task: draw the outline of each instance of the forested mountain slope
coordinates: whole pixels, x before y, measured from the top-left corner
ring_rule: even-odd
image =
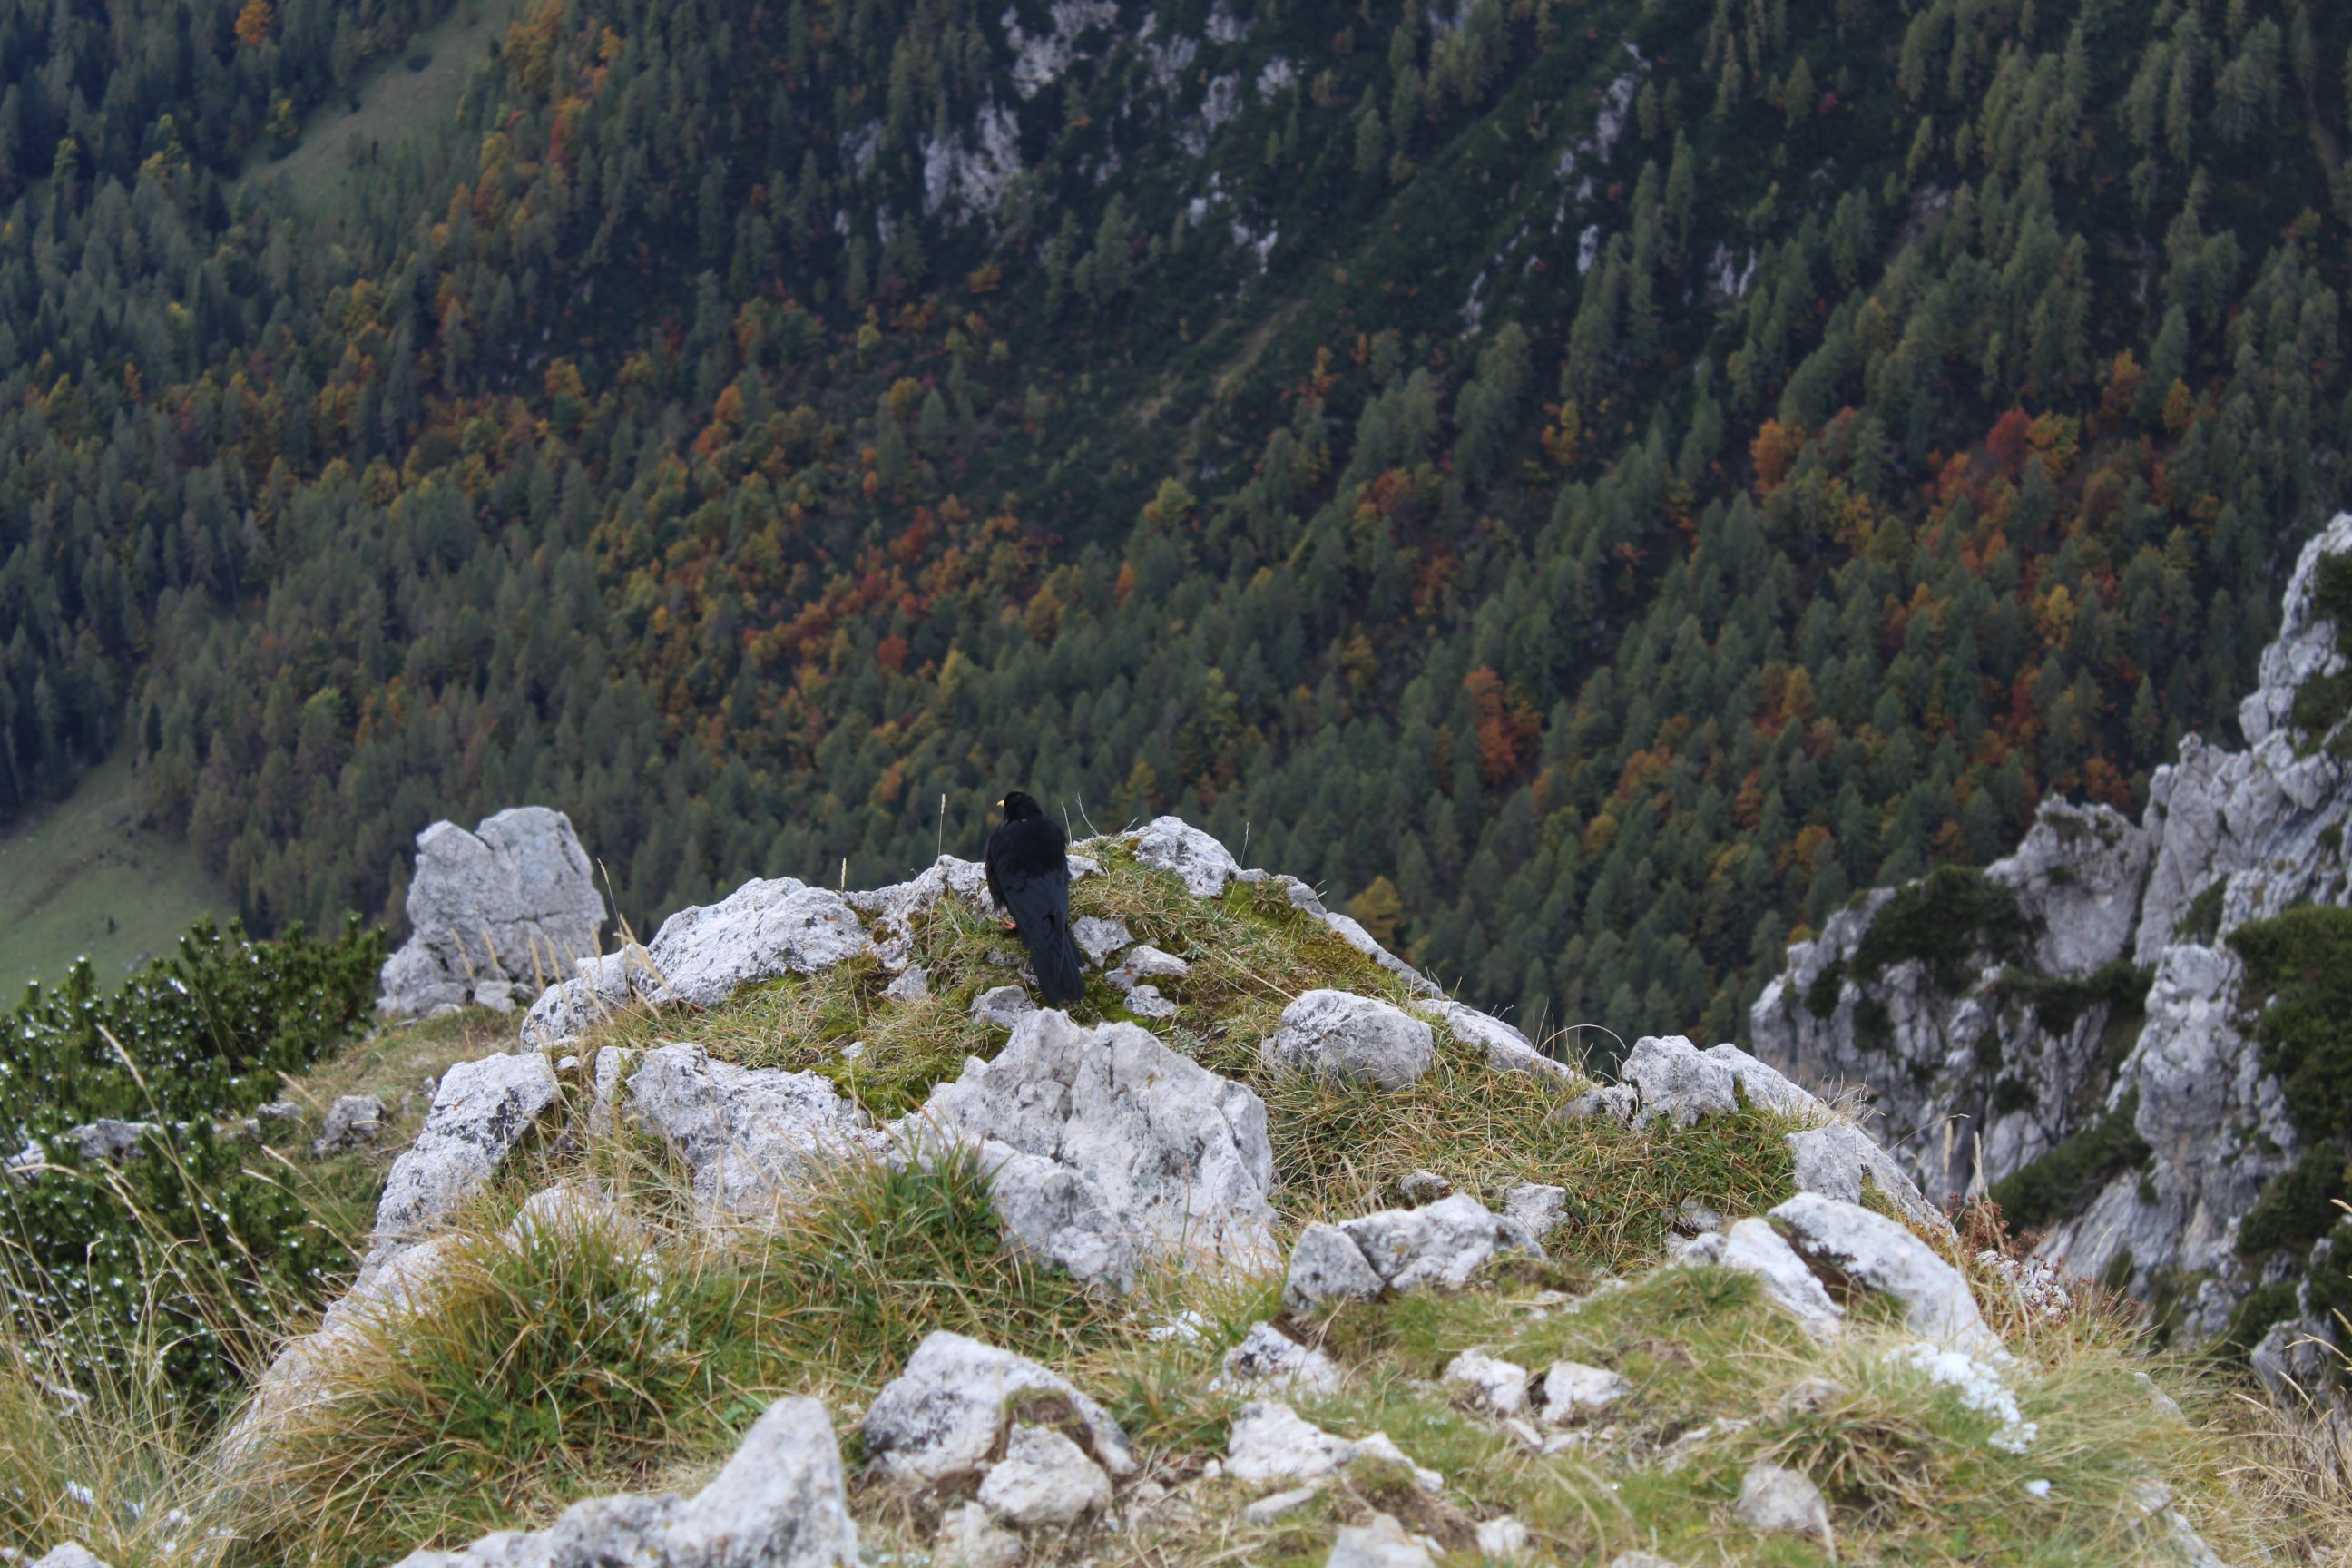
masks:
[[[394,907],[415,826],[530,798],[567,809],[639,923],[757,869],[881,879],[979,830],[978,805],[1015,779],[1108,826],[1165,807],[1326,883],[1424,967],[1525,1016],[1727,1037],[1789,939],[1869,885],[2002,852],[2052,789],[2131,807],[2185,730],[2225,738],[2288,562],[2340,490],[2350,15],[2296,2],[1485,0],[1463,6],[588,0],[533,5],[448,122],[373,155],[356,210],[318,216],[258,182],[228,195],[229,154],[418,16],[378,6],[368,42],[320,51],[304,6],[122,4],[110,30],[83,5],[20,6],[0,128],[14,205],[0,247],[0,816],[60,788],[117,742],[134,747],[154,811],[219,868],[260,924]],[[188,47],[76,153],[58,146],[106,69],[180,37]]]

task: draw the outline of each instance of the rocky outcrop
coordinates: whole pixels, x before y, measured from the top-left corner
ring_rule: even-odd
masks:
[[[501,811],[469,832],[446,821],[436,822],[416,837],[416,858],[404,905],[413,935],[381,970],[379,1011],[390,1016],[419,1016],[444,1006],[484,1005],[501,1012],[535,998],[551,981],[571,974],[578,962],[597,953],[606,910],[594,885],[593,866],[564,813],[528,805]]]
[[[340,1095],[329,1107],[320,1135],[311,1143],[313,1158],[326,1158],[338,1153],[355,1152],[372,1146],[381,1135],[387,1110],[380,1098],[373,1095]]]
[[[1494,1213],[1465,1193],[1417,1208],[1383,1211],[1337,1224],[1313,1223],[1304,1228],[1293,1251],[1283,1296],[1285,1309],[1297,1314],[1334,1303],[1429,1288],[1460,1289],[1499,1254],[1516,1253],[1540,1259],[1543,1247],[1525,1225],[1509,1216]]]
[[[379,1247],[413,1240],[444,1226],[456,1209],[483,1188],[502,1161],[560,1100],[560,1085],[546,1058],[533,1051],[490,1057],[450,1068],[441,1077],[423,1131],[391,1168],[378,1208],[373,1236]]]
[[[418,1551],[403,1560],[400,1568],[608,1568],[625,1563],[660,1564],[662,1568],[854,1568],[858,1562],[856,1531],[849,1513],[838,1447],[825,1406],[813,1398],[787,1397],[768,1407],[719,1474],[692,1498],[620,1496],[592,1499],[573,1505],[542,1531],[496,1531],[457,1552]]]
[[[809,975],[872,949],[856,912],[840,893],[786,878],[749,881],[718,904],[686,908],[664,921],[647,949],[646,963],[631,980],[646,1000],[656,1005],[679,1003],[703,1009],[719,1005],[746,984],[791,973]]]
[[[1368,1082],[1383,1089],[1403,1089],[1419,1081],[1435,1064],[1435,1050],[1431,1026],[1387,1002],[1335,990],[1317,989],[1303,993],[1284,1010],[1279,1030],[1263,1043],[1262,1055],[1269,1063],[1307,1072],[1328,1082]]]
[[[1043,1414],[1050,1406],[1065,1415],[1091,1461],[1111,1479],[1129,1477],[1138,1467],[1127,1436],[1109,1414],[1060,1375],[1026,1358],[957,1333],[940,1330],[925,1337],[898,1377],[883,1388],[863,1417],[861,1431],[868,1464],[884,1479],[915,1485],[938,1483],[986,1471],[1003,1451],[1017,1406]]]
[[[665,1141],[690,1169],[693,1195],[705,1212],[747,1213],[772,1207],[825,1164],[879,1152],[884,1145],[865,1112],[816,1073],[748,1068],[712,1060],[699,1045],[670,1044],[646,1050],[626,1079],[623,1114]]]
[[[1032,1011],[1016,1019],[1009,1043],[993,1061],[969,1060],[960,1079],[939,1085],[906,1130],[929,1146],[973,1145],[993,1173],[992,1201],[1008,1232],[1021,1245],[1081,1279],[1129,1287],[1146,1259],[1160,1255],[1246,1266],[1275,1257],[1269,1194],[1275,1181],[1265,1106],[1255,1092],[1205,1069],[1129,1023],[1081,1027],[1059,1011]]]
[[[2269,1184],[2301,1161],[2304,1146],[2279,1084],[2242,1030],[2251,1005],[2231,931],[2305,904],[2345,905],[2352,881],[2343,840],[2352,812],[2352,771],[2330,740],[2295,727],[2296,694],[2306,681],[2344,669],[2339,628],[2319,605],[2322,562],[2352,550],[2352,514],[2306,544],[2286,589],[2280,633],[2262,656],[2259,685],[2240,706],[2245,749],[2231,752],[2191,735],[2151,781],[2148,804],[2137,825],[2105,808],[2045,801],[2019,851],[1974,878],[1951,868],[1906,889],[1876,891],[1831,919],[1817,940],[1797,944],[1750,1016],[1754,1049],[1805,1083],[1868,1085],[1887,1144],[1899,1149],[1929,1195],[2066,1186],[2024,1217],[2046,1230],[2041,1254],[2074,1272],[2174,1297],[2191,1334],[2218,1334],[2255,1287],[2280,1274],[2282,1259],[2241,1257],[2239,1226]]]

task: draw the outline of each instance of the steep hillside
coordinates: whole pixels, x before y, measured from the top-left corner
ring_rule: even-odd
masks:
[[[456,1564],[1180,1563],[2087,1563],[2342,1561],[2347,1500],[2338,1439],[2259,1415],[2211,1371],[2148,1353],[2124,1305],[2023,1262],[1982,1210],[1946,1220],[1859,1129],[1744,1052],[1644,1037],[1612,1083],[1541,1055],[1501,1022],[1444,998],[1292,879],[1244,869],[1206,834],[1169,819],[1074,848],[1089,997],[1070,1014],[1035,1010],[974,865],[948,858],[911,881],[868,893],[756,880],[543,994],[505,1052],[443,1035],[429,1113],[280,1152],[296,1173],[378,1136],[381,1194],[352,1289],[274,1355],[224,1429],[140,1428],[121,1419],[138,1363],[86,1373],[81,1404],[6,1373],[5,1542],[68,1568],[69,1538],[114,1563]],[[395,1089],[422,1059],[397,1031],[307,1083]]]
[[[2344,1258],[2352,1258],[2352,1116],[2343,1020],[2352,897],[2343,843],[2352,807],[2343,629],[2352,613],[2352,516],[2340,516],[2304,550],[2288,587],[2279,638],[2263,652],[2260,682],[2239,710],[2244,752],[2188,738],[2176,763],[2158,771],[2137,826],[2108,808],[2047,801],[2020,851],[1977,875],[1954,868],[1861,899],[1790,953],[1790,968],[1758,1002],[1750,1028],[1757,1051],[1811,1082],[1864,1083],[1929,1193],[1991,1192],[2013,1222],[2044,1231],[2041,1255],[2154,1302],[2168,1324],[2256,1351],[2266,1375],[2318,1366],[2298,1344],[2333,1342],[2349,1308]]]
[[[131,749],[154,812],[222,874],[257,928],[397,907],[414,825],[533,798],[570,811],[640,926],[750,870],[842,865],[868,883],[918,862],[1014,778],[1112,826],[1174,808],[1317,878],[1430,970],[1514,1016],[1730,1037],[1791,934],[1811,934],[1855,889],[2000,855],[2052,791],[2135,807],[2179,734],[2211,728],[2250,680],[2285,561],[2341,491],[2347,14],[2301,0],[1912,0],[1794,7],[1780,0],[1499,0],[1328,12],[1278,3],[625,0],[531,6],[454,115],[370,156],[338,213],[222,184],[238,141],[188,142],[173,92],[251,108],[273,60],[310,64],[294,113],[433,8],[363,8],[340,53],[309,9],[125,5],[114,32],[25,28],[21,48],[76,51],[0,110],[20,216],[0,228],[0,814],[58,793],[117,743]],[[185,45],[93,156],[49,157],[102,48],[170,47],[186,14]]]

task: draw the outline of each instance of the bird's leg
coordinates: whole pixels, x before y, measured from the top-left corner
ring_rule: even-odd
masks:
[[[1019,929],[1017,920],[1007,918],[1002,921],[1001,930],[1007,933],[1017,933]]]

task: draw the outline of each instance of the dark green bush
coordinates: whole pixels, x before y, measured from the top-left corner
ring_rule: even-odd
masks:
[[[1992,1185],[1990,1195],[2013,1225],[2038,1227],[2081,1210],[2103,1185],[2114,1176],[2146,1162],[2152,1151],[2136,1131],[2137,1092],[2133,1092],[2111,1112],[2066,1139],[2046,1153]]]
[[[1898,890],[1879,910],[1853,954],[1853,977],[1862,982],[1874,980],[1895,964],[1914,959],[1925,962],[1937,988],[1948,993],[1959,991],[1969,981],[1973,962],[1984,956],[2005,962],[2022,957],[2030,932],[2012,894],[1975,868],[1948,864]]]
[[[2239,927],[2228,939],[2247,963],[2242,999],[2260,1011],[2250,1025],[2266,1066],[2284,1086],[2287,1110],[2298,1131],[2314,1146],[2352,1139],[2352,909],[2305,905],[2273,919]]]
[[[19,1331],[60,1345],[76,1369],[119,1354],[138,1336],[159,1347],[171,1385],[200,1402],[230,1386],[239,1363],[266,1342],[288,1306],[315,1300],[350,1261],[341,1243],[314,1224],[300,1201],[251,1166],[240,1135],[215,1128],[215,1118],[232,1122],[278,1094],[281,1074],[301,1070],[345,1038],[367,1015],[383,953],[383,935],[352,923],[339,939],[251,942],[235,924],[225,931],[205,921],[182,939],[178,956],[153,963],[110,995],[101,995],[86,963],[52,994],[35,987],[6,1022],[11,1050],[0,1068],[0,1114],[51,1167],[32,1180],[0,1180],[0,1238],[5,1238],[6,1304]],[[109,1117],[153,1124],[138,1156],[116,1166],[82,1169],[70,1126]]]

